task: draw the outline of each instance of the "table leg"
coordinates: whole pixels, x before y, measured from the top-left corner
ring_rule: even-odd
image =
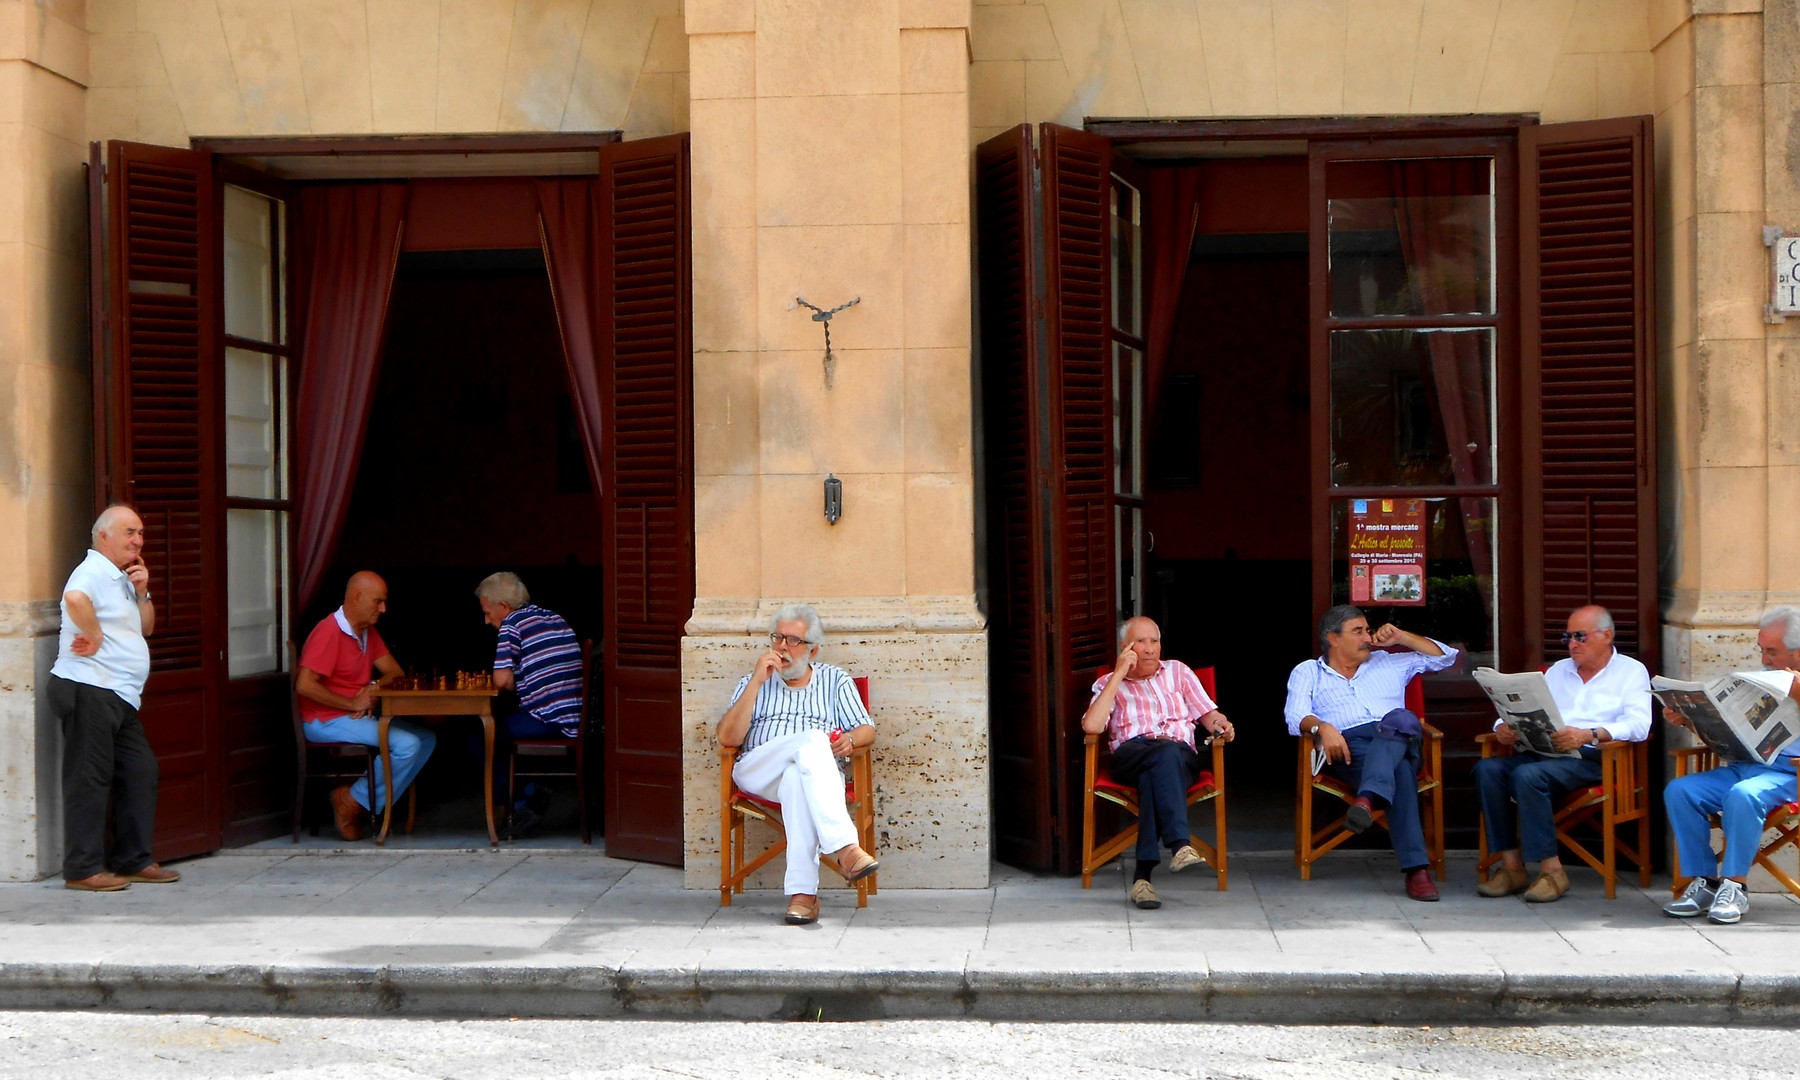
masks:
[[[493,780],[495,730],[495,722],[491,712],[483,712],[479,717],[483,726],[484,751],[483,764],[484,807],[491,848],[498,846],[498,838],[494,817]]]
[[[394,798],[389,737],[390,717],[384,715],[378,717],[378,741],[382,772],[381,778],[386,785],[387,796],[381,815],[381,824],[375,843],[379,846],[384,846],[390,830]],[[370,795],[372,801],[376,798],[380,792],[372,790]]]

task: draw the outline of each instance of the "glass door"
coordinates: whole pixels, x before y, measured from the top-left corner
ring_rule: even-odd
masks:
[[[1146,345],[1144,339],[1141,276],[1142,246],[1142,197],[1139,188],[1115,173],[1112,178],[1111,209],[1112,239],[1112,286],[1111,367],[1114,523],[1117,563],[1115,592],[1118,621],[1145,613],[1144,572],[1146,554],[1142,433]]]

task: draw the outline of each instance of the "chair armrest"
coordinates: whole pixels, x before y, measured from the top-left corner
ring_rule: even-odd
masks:
[[[1100,737],[1099,734],[1084,732],[1084,744],[1091,747],[1096,746]]]
[[[1509,756],[1514,752],[1512,747],[1499,742],[1494,731],[1477,734],[1475,739],[1481,750],[1481,758],[1486,759],[1492,757]]]
[[[1710,769],[1717,765],[1716,756],[1709,747],[1701,746],[1672,748],[1669,752],[1672,757],[1674,768],[1674,778],[1678,778]]]
[[[718,756],[728,772],[734,763],[739,748],[721,745],[718,748]]]
[[[1428,722],[1421,720],[1421,727],[1423,735],[1427,740],[1434,741],[1441,741],[1443,738],[1443,732]]]

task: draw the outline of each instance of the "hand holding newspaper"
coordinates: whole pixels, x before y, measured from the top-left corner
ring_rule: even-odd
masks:
[[[1653,695],[1664,706],[1682,715],[1698,736],[1722,763],[1754,762],[1768,765],[1800,739],[1800,710],[1790,696],[1795,674],[1786,670],[1731,673],[1705,683],[1676,680],[1658,676],[1651,681]]]
[[[1579,749],[1558,750],[1552,742],[1554,734],[1566,726],[1542,672],[1504,673],[1483,666],[1474,671],[1474,677],[1496,708],[1500,718],[1518,734],[1520,748],[1548,757],[1580,757]]]

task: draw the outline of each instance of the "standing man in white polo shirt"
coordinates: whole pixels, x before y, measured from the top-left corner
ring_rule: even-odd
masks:
[[[66,888],[98,892],[120,891],[132,883],[173,883],[180,874],[157,865],[151,850],[160,769],[137,715],[151,660],[146,639],[154,630],[156,617],[147,568],[141,557],[145,529],[139,516],[128,507],[113,504],[103,511],[92,527],[92,548],[70,576],[62,596],[58,657],[52,668],[48,697],[63,734],[64,877]],[[113,801],[113,844],[108,853],[105,832],[109,796]]]

